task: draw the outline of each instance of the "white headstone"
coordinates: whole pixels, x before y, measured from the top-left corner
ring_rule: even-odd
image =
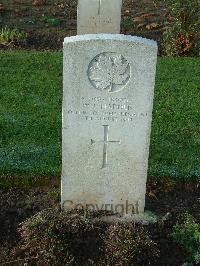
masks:
[[[77,26],[77,34],[85,34],[106,33],[120,33],[121,11],[122,4],[122,0],[79,0],[78,3]]]
[[[109,34],[102,34],[98,35],[85,35],[65,38],[64,45],[64,78],[63,113],[62,184],[62,203],[65,209],[81,207],[97,210],[109,210],[120,213],[125,216],[144,212],[149,147],[155,78],[157,55],[157,44],[153,41],[137,37]]]

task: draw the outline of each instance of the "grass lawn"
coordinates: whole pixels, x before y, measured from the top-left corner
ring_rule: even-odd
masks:
[[[62,52],[44,52],[0,51],[0,171],[1,175],[7,175],[54,176],[59,176],[61,169],[61,115],[62,93]],[[149,167],[149,176],[156,178],[170,177],[174,179],[183,179],[190,180],[200,178],[200,129],[199,125],[200,87],[200,58],[160,58],[158,61],[155,96]]]

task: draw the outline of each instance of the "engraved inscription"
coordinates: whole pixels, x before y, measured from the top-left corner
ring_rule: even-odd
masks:
[[[125,97],[124,98],[110,97],[81,97],[79,108],[75,108],[69,105],[67,111],[68,114],[73,116],[78,115],[83,120],[90,121],[94,121],[94,120],[98,121],[107,122],[126,122],[132,123],[138,119],[145,119],[149,114],[137,111],[135,107],[131,101]]]
[[[98,55],[90,62],[88,70],[88,77],[90,81],[94,88],[95,88],[102,91],[106,91],[110,93],[115,92],[117,92],[121,90],[126,86],[130,79],[130,65],[126,59],[121,55],[116,53],[108,52],[106,53],[102,53]]]
[[[121,144],[121,141],[110,141],[108,136],[109,126],[107,125],[103,125],[104,129],[104,140],[102,141],[96,141],[92,139],[91,140],[91,144],[99,143],[103,143],[104,144],[103,147],[103,159],[102,168],[106,168],[106,167],[108,163],[108,147],[109,143],[116,143]]]

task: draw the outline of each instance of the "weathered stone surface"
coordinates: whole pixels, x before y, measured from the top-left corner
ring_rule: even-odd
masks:
[[[153,41],[137,37],[109,34],[101,34],[99,35],[87,35],[65,38],[64,45],[64,83],[63,106],[63,147],[62,156],[63,160],[62,179],[62,204],[66,208],[81,206],[96,210],[100,209],[118,212],[123,215],[144,212],[148,158],[155,78],[157,54],[157,44]]]
[[[77,34],[84,34],[105,33],[120,33],[121,11],[122,4],[122,0],[79,0],[78,4],[77,23]]]

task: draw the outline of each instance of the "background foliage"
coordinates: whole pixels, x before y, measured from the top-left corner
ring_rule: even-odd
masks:
[[[167,56],[199,56],[200,54],[200,0],[163,0],[165,4],[169,11],[168,16],[168,20],[171,22],[164,32],[163,37],[163,41],[162,45]]]

